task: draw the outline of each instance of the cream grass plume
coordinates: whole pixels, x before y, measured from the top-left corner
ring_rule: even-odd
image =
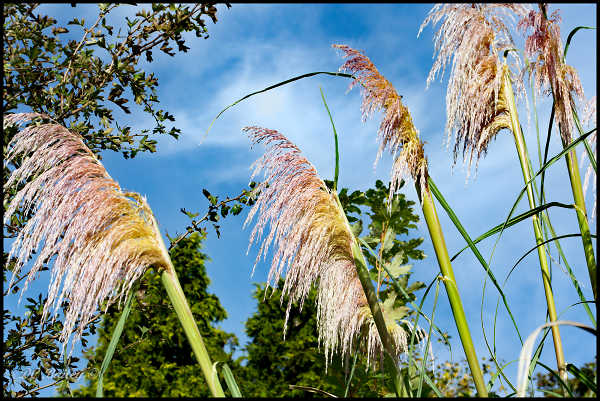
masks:
[[[326,362],[330,361],[333,352],[340,350],[343,359],[348,357],[361,330],[366,327],[368,337],[366,349],[369,361],[373,361],[376,353],[383,355],[383,348],[354,263],[352,247],[356,242],[343,211],[334,194],[319,177],[315,169],[301,153],[298,147],[277,131],[258,127],[244,127],[254,145],[262,143],[269,148],[256,163],[253,177],[264,168],[266,178],[257,188],[260,194],[248,216],[245,225],[258,213],[258,219],[250,238],[250,244],[260,241],[266,226],[270,226],[270,233],[261,245],[255,265],[263,254],[265,258],[269,246],[273,243],[274,253],[267,283],[277,283],[287,265],[281,301],[285,295],[290,296],[286,313],[286,326],[292,304],[298,301],[301,308],[312,286],[318,284],[317,309],[319,340],[325,347]],[[394,320],[394,316],[383,306],[384,316],[397,356],[407,351],[407,332]],[[417,340],[423,340],[425,333],[420,331]]]
[[[133,284],[151,265],[167,267],[167,263],[153,227],[152,214],[144,198],[137,194],[122,191],[117,183],[111,179],[102,165],[78,135],[57,124],[51,123],[37,123],[18,131],[10,143],[4,166],[18,158],[22,158],[22,164],[11,173],[4,190],[21,183],[26,183],[11,202],[4,216],[6,224],[18,208],[32,216],[17,236],[7,259],[17,257],[13,276],[9,288],[35,249],[41,247],[37,259],[29,271],[21,296],[45,262],[51,263],[51,280],[48,297],[44,307],[42,322],[46,319],[53,305],[55,317],[64,300],[70,301],[60,339],[64,346],[77,327],[71,350],[100,304],[107,300],[106,307],[127,294]],[[4,115],[4,127],[38,118],[51,119],[47,115],[32,113]]]
[[[503,78],[505,74],[510,72],[509,66],[501,63],[499,53],[505,50],[514,48],[513,40],[504,21],[514,22],[513,13],[521,17],[525,17],[530,9],[528,5],[510,4],[438,4],[431,10],[430,14],[420,27],[419,35],[427,24],[431,23],[435,26],[441,19],[445,19],[434,36],[435,46],[434,54],[439,53],[427,79],[427,87],[441,71],[441,78],[452,56],[453,62],[447,92],[447,115],[446,134],[449,146],[453,131],[456,137],[454,149],[454,164],[462,146],[464,163],[468,157],[467,182],[474,155],[478,156],[476,166],[481,156],[486,154],[489,143],[502,128],[511,129],[510,119],[505,90],[506,83]],[[511,52],[516,62],[510,66],[521,72],[520,59],[517,53]],[[522,84],[517,80],[519,94],[523,93]]]

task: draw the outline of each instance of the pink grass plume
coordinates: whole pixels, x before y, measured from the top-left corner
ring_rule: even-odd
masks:
[[[4,217],[5,224],[19,210],[32,216],[18,234],[7,259],[16,258],[12,283],[35,250],[38,255],[30,269],[20,297],[45,263],[51,264],[51,279],[47,301],[44,306],[42,321],[47,317],[53,306],[55,318],[64,299],[69,302],[60,339],[64,348],[72,333],[76,332],[72,343],[71,352],[96,310],[106,301],[106,307],[128,293],[133,283],[144,274],[148,266],[166,267],[167,263],[153,227],[151,211],[143,197],[136,193],[124,192],[107,173],[103,166],[78,135],[57,124],[37,122],[18,131],[9,144],[5,165],[16,159],[22,159],[21,166],[13,170],[4,188],[5,194],[11,186],[22,185],[8,207]],[[4,127],[38,119],[51,119],[47,116],[34,113],[4,115]]]
[[[285,295],[290,296],[286,313],[286,326],[292,304],[298,302],[302,306],[313,285],[317,285],[317,311],[319,342],[324,345],[327,363],[335,351],[339,351],[344,360],[356,346],[358,335],[362,330],[366,335],[362,348],[372,362],[377,354],[383,357],[383,348],[355,266],[352,249],[356,241],[351,231],[345,215],[334,194],[319,177],[315,169],[295,145],[284,136],[276,131],[258,127],[244,127],[254,145],[262,143],[269,148],[256,163],[253,177],[265,168],[265,180],[256,188],[260,193],[246,220],[245,226],[258,214],[258,219],[250,238],[250,246],[255,242],[260,242],[265,228],[270,227],[269,235],[263,241],[254,266],[273,244],[274,252],[267,284],[274,283],[285,273],[285,282],[282,293],[282,302]],[[388,314],[385,321],[398,356],[407,350],[407,333],[397,322],[392,315]],[[423,340],[426,334],[418,329],[417,341]],[[384,313],[390,309],[383,308]]]

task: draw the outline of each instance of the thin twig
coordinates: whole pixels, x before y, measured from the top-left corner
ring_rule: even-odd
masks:
[[[235,198],[229,199],[222,201],[217,205],[210,205],[209,210],[203,218],[196,222],[192,221],[192,224],[197,231],[200,231],[199,224],[204,221],[207,220],[211,212],[223,206],[227,203],[237,200],[244,196],[250,196],[250,193],[243,191],[245,192]],[[168,249],[170,251],[178,243],[189,234],[189,231],[180,235],[176,240],[171,242],[171,244]]]

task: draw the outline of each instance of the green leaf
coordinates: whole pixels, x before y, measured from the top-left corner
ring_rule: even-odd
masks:
[[[346,77],[354,79],[356,78],[352,75],[343,73],[335,72],[314,72],[312,73],[304,74],[284,81],[268,87],[264,89],[247,95],[223,109],[211,123],[202,141],[206,138],[210,129],[215,121],[219,118],[221,114],[229,108],[246,99],[257,94],[265,92],[275,88],[295,81],[301,79],[309,77],[320,74],[324,74],[336,76]]]
[[[394,278],[398,278],[400,276],[409,272],[413,265],[409,264],[401,265],[401,263],[404,258],[403,254],[397,254],[392,260],[390,264],[386,266],[388,271],[392,274]],[[384,272],[384,277],[390,277],[387,272]]]
[[[358,220],[356,223],[352,224],[351,225],[351,231],[355,238],[358,238],[363,229],[363,224],[362,220]]]
[[[597,395],[597,386],[593,378],[590,377],[577,368],[574,364],[567,363],[566,366],[568,372],[572,374],[577,378],[588,388]]]
[[[226,362],[223,365],[222,373],[228,387],[233,397],[240,398],[238,397],[243,397],[236,382],[232,372]]]
[[[102,364],[98,380],[96,395],[96,397],[103,397],[103,377],[108,368],[109,365],[112,358],[130,312],[132,308],[133,300],[138,289],[141,283],[141,280],[137,280],[134,284],[129,294],[128,295],[120,318],[115,329]]]
[[[238,204],[235,204],[231,209],[231,213],[234,215],[238,215],[242,210],[242,206]]]

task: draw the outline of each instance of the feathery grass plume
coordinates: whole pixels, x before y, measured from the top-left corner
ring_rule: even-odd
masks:
[[[332,45],[346,53],[345,57],[351,57],[340,69],[350,70],[358,78],[350,85],[349,90],[358,82],[362,84],[363,103],[362,105],[363,119],[374,111],[384,109],[378,135],[380,142],[379,157],[384,149],[388,148],[394,159],[388,203],[390,204],[400,178],[410,173],[415,183],[425,218],[434,247],[455,320],[478,393],[482,396],[487,396],[487,390],[472,341],[447,249],[427,181],[428,175],[427,161],[423,149],[424,143],[420,141],[418,132],[414,126],[409,110],[403,104],[392,84],[380,74],[366,55],[344,45]]]
[[[397,184],[404,178],[413,178],[414,182],[420,186],[421,193],[426,194],[427,182],[427,159],[423,150],[424,143],[420,140],[418,131],[414,125],[409,110],[402,102],[394,87],[385,77],[380,74],[374,65],[365,54],[345,45],[333,45],[334,48],[342,50],[345,54],[343,58],[350,57],[339,70],[351,71],[357,78],[350,84],[348,91],[359,83],[362,85],[361,91],[363,98],[361,109],[363,116],[363,121],[375,111],[384,109],[377,138],[380,142],[380,146],[375,164],[375,167],[384,150],[388,149],[394,160],[391,176],[391,182],[389,198],[390,202],[397,189]]]
[[[590,177],[592,177],[594,198],[594,205],[590,221],[590,224],[593,220],[595,215],[596,205],[596,173],[591,164],[588,167],[585,178],[583,190],[585,194],[589,185]],[[583,125],[587,125],[591,120],[596,127],[596,96],[593,96],[591,100],[587,104],[582,119]],[[597,130],[588,138],[589,143],[593,148],[594,157],[597,159]],[[583,166],[583,161],[587,153],[583,152],[582,155],[581,165]]]
[[[518,23],[517,30],[523,31],[524,36],[528,29],[532,29],[533,33],[526,37],[524,53],[526,57],[532,60],[529,75],[530,79],[534,75],[536,92],[540,95],[542,88],[548,86],[543,93],[548,96],[553,94],[555,101],[555,116],[557,133],[561,135],[563,141],[567,146],[572,140],[572,131],[574,123],[573,109],[577,109],[575,98],[579,99],[581,106],[586,104],[583,88],[579,79],[576,69],[566,64],[563,59],[563,46],[560,34],[561,15],[560,10],[555,10],[550,19],[546,19],[546,8],[545,4],[539,4],[540,12],[532,11]]]
[[[59,308],[65,299],[69,302],[60,339],[64,348],[78,320],[78,326],[71,349],[80,338],[84,328],[99,305],[104,301],[111,303],[127,294],[133,282],[143,275],[149,265],[167,266],[151,221],[151,212],[144,198],[135,193],[123,192],[78,135],[57,124],[37,124],[18,131],[10,143],[4,166],[16,158],[22,157],[22,164],[11,173],[3,191],[21,182],[27,182],[11,202],[4,217],[6,223],[18,208],[33,215],[17,236],[7,260],[17,256],[12,283],[33,252],[41,246],[37,259],[29,271],[21,296],[45,262],[52,263],[51,281],[42,319],[43,322],[53,306],[55,318]],[[45,115],[32,113],[4,115],[4,127],[38,118],[51,119]]]
[[[252,243],[260,241],[265,227],[270,223],[270,233],[261,246],[255,264],[260,260],[261,254],[265,257],[269,246],[273,242],[274,254],[267,283],[277,282],[288,265],[282,296],[289,295],[285,324],[286,328],[291,306],[294,302],[299,302],[301,308],[313,284],[318,284],[317,307],[319,342],[324,344],[327,363],[334,351],[341,349],[342,358],[348,357],[361,330],[366,327],[368,331],[367,352],[369,361],[373,361],[376,353],[383,355],[383,348],[354,263],[352,248],[356,241],[335,195],[319,177],[315,169],[295,145],[277,131],[258,127],[244,127],[254,145],[261,143],[269,147],[265,154],[254,163],[255,169],[253,177],[265,167],[265,179],[258,187],[259,197],[249,213],[245,225],[259,212],[259,217],[251,235],[249,249]],[[407,334],[382,305],[382,309],[392,341],[398,356],[407,350]],[[422,340],[426,334],[420,330],[418,340]]]
[[[434,36],[437,58],[428,76],[427,87],[441,71],[441,78],[451,58],[454,57],[447,93],[447,114],[446,135],[449,147],[453,131],[455,134],[454,165],[462,145],[464,163],[468,158],[467,177],[468,181],[474,154],[477,155],[476,171],[481,154],[486,154],[489,143],[502,128],[510,129],[510,118],[504,90],[503,74],[510,70],[507,65],[501,64],[499,54],[503,50],[514,48],[513,40],[503,19],[515,22],[512,13],[525,17],[530,9],[528,5],[510,4],[437,4],[420,27],[419,35],[427,24],[432,23],[434,27],[440,19],[446,18]],[[519,55],[513,52],[515,62],[511,66],[521,72]],[[523,94],[522,85],[517,79],[518,93]]]

